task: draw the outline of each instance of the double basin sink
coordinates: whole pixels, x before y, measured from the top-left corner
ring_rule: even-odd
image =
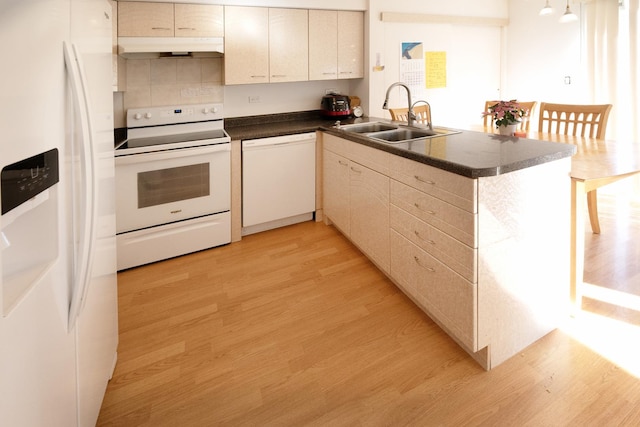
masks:
[[[409,142],[417,140],[460,133],[460,131],[443,128],[438,128],[430,129],[410,127],[401,125],[397,126],[392,124],[381,122],[371,122],[365,123],[339,126],[341,130],[357,133],[379,141],[393,144],[398,143]]]

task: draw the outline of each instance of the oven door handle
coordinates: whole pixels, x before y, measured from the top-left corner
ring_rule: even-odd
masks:
[[[118,165],[139,164],[145,162],[149,162],[167,160],[179,158],[199,156],[218,152],[222,153],[231,151],[230,143],[223,143],[225,144],[220,144],[197,147],[180,149],[168,150],[119,156],[115,157],[115,164]]]

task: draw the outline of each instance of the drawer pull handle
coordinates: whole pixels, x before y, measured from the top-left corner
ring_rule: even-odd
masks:
[[[417,230],[414,230],[415,235],[420,239],[432,245],[435,245],[436,243],[435,241],[428,239],[423,238]]]
[[[170,30],[170,28],[166,27],[152,27],[152,30]]]
[[[437,184],[433,181],[424,179],[417,175],[414,175],[414,177],[416,180],[427,184],[434,185]]]
[[[354,172],[359,174],[363,172],[357,169],[352,166],[351,169]]]
[[[266,78],[266,75],[252,75],[249,77],[254,78]]]
[[[197,29],[193,27],[178,27],[179,30],[190,30],[194,31]]]
[[[348,163],[341,160],[338,160],[338,163],[343,166],[348,166]]]
[[[430,272],[434,273],[435,271],[436,270],[432,268],[427,266],[423,266],[420,261],[420,259],[416,256],[414,256],[414,259],[417,264],[421,267],[425,269]]]
[[[418,203],[414,203],[414,206],[418,209],[429,214],[434,215],[436,214],[436,212],[431,210],[422,209]]]

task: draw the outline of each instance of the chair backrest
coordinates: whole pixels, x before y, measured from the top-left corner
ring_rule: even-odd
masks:
[[[429,116],[429,106],[425,104],[414,106],[413,110],[416,117],[416,122],[424,124],[428,124]],[[391,117],[393,121],[399,121],[408,122],[408,108],[390,108],[389,110]]]
[[[610,104],[594,105],[579,105],[543,103],[540,106],[538,131],[548,133],[578,136],[577,135],[601,139],[605,138],[606,130],[608,119],[612,105]]]
[[[537,101],[525,102],[521,102],[517,101],[521,108],[525,110],[525,114],[522,119],[520,123],[518,124],[517,129],[523,131],[529,131],[531,119],[534,113]],[[484,118],[484,126],[487,127],[492,125],[493,116],[487,114]],[[490,107],[500,101],[486,101],[484,111],[489,111],[489,107]]]

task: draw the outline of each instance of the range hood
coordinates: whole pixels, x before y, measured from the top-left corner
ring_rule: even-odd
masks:
[[[207,37],[203,38],[185,37],[118,37],[118,54],[126,58],[131,57],[149,56],[188,55],[195,53],[220,56],[224,51],[224,39],[220,37]]]

